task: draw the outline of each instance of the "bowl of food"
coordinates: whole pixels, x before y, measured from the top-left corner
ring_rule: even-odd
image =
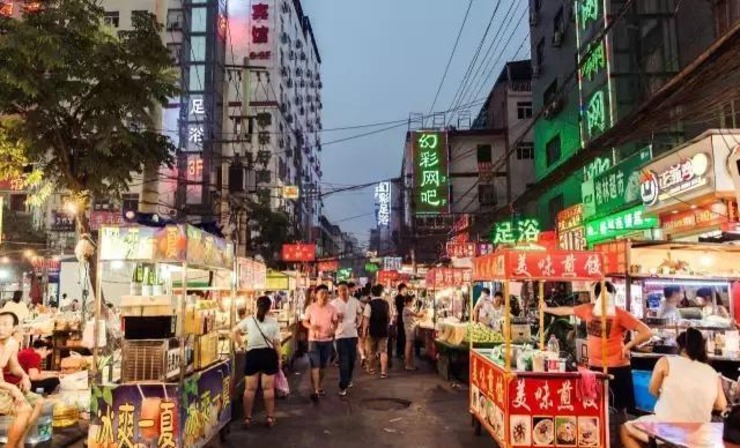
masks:
[[[542,446],[548,446],[552,445],[554,438],[554,421],[550,418],[542,418],[537,421],[534,425],[533,432],[533,441],[535,445]]]
[[[589,417],[584,418],[579,418],[578,423],[578,445],[584,447],[595,447],[599,445],[599,427],[597,418]]]
[[[576,422],[574,417],[557,417],[555,420],[555,431],[556,441],[558,445],[569,446],[575,446],[577,439],[577,431]]]

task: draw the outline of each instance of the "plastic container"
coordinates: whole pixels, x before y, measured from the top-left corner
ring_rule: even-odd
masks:
[[[549,340],[548,341],[547,346],[547,350],[550,352],[555,354],[559,356],[560,352],[559,342],[555,336],[556,335],[551,335]]]
[[[633,380],[633,384],[635,399],[635,404],[637,409],[644,412],[653,413],[657,398],[649,393],[649,385],[652,375],[652,371],[632,370]]]

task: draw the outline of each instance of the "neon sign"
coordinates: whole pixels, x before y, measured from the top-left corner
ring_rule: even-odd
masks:
[[[391,215],[391,188],[392,190],[391,182],[381,182],[376,186],[375,193],[376,203],[378,208],[377,213],[377,222],[378,226],[384,226],[386,227],[390,225]]]
[[[530,243],[538,242],[540,233],[540,223],[535,219],[529,218],[525,219],[499,222],[495,224],[491,233],[491,242],[496,245],[505,244]]]
[[[643,206],[639,206],[606,217],[587,222],[586,225],[586,240],[590,243],[612,238],[636,231],[657,228],[659,224],[658,218],[649,216],[643,216]]]
[[[447,156],[447,147],[446,134],[442,132],[416,132],[413,137],[414,159],[414,187],[416,203],[416,214],[442,213],[447,211],[449,202],[449,183],[447,169],[448,165]]]
[[[649,206],[654,205],[658,202],[703,186],[707,185],[708,179],[705,175],[709,170],[711,162],[708,156],[703,153],[698,153],[691,158],[680,162],[671,166],[659,173],[652,171],[646,172],[641,183],[641,196],[643,203]]]

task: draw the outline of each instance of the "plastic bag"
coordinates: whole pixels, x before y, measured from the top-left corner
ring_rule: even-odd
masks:
[[[290,393],[290,387],[286,376],[282,369],[279,369],[275,377],[275,389],[280,397],[288,396]]]

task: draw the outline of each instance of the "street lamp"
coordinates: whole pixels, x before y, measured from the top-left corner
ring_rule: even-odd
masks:
[[[35,252],[34,251],[30,249],[26,249],[23,253],[26,258],[31,259],[35,256]]]
[[[76,202],[72,201],[68,201],[64,204],[64,208],[68,213],[68,214],[75,217],[78,211],[78,206]]]

